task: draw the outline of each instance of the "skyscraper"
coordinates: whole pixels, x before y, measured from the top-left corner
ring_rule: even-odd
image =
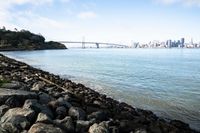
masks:
[[[166,43],[169,48],[173,47],[172,46],[172,40],[167,40],[167,43]]]
[[[181,38],[181,42],[179,43],[181,43],[180,47],[184,47],[185,42],[185,38]]]
[[[193,45],[193,38],[191,38],[191,45]]]

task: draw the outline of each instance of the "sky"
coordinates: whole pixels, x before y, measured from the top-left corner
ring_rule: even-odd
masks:
[[[193,38],[194,42],[200,42],[200,0],[0,0],[0,27],[4,26],[8,29],[13,30],[17,28],[18,30],[25,29],[38,34],[39,33],[43,35],[47,40],[62,41],[62,40],[69,41],[82,41],[83,37],[87,41],[107,42],[114,43],[121,43],[129,45],[134,42],[149,43],[147,42],[157,40],[164,41],[168,39],[177,40],[185,36],[187,43]]]

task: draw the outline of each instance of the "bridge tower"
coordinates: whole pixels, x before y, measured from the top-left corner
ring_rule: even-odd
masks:
[[[97,48],[99,48],[99,43],[96,43]]]
[[[82,49],[85,49],[85,37],[83,35],[82,40]]]
[[[82,42],[82,49],[85,49],[85,42]]]

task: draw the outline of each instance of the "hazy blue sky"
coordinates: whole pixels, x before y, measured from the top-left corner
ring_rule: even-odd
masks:
[[[125,42],[130,43],[133,41],[147,42],[155,40],[178,39],[185,36],[188,42],[191,37],[193,37],[195,42],[200,41],[200,0],[0,0],[0,27],[5,26],[10,29],[18,28],[19,29],[27,29],[33,32],[42,34],[49,40],[82,40],[82,37],[85,36],[86,41],[97,41],[121,43]]]

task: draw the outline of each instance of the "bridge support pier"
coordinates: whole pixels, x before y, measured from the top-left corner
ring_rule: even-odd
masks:
[[[97,48],[99,48],[99,43],[96,43]]]
[[[82,49],[85,49],[85,42],[82,42]]]

